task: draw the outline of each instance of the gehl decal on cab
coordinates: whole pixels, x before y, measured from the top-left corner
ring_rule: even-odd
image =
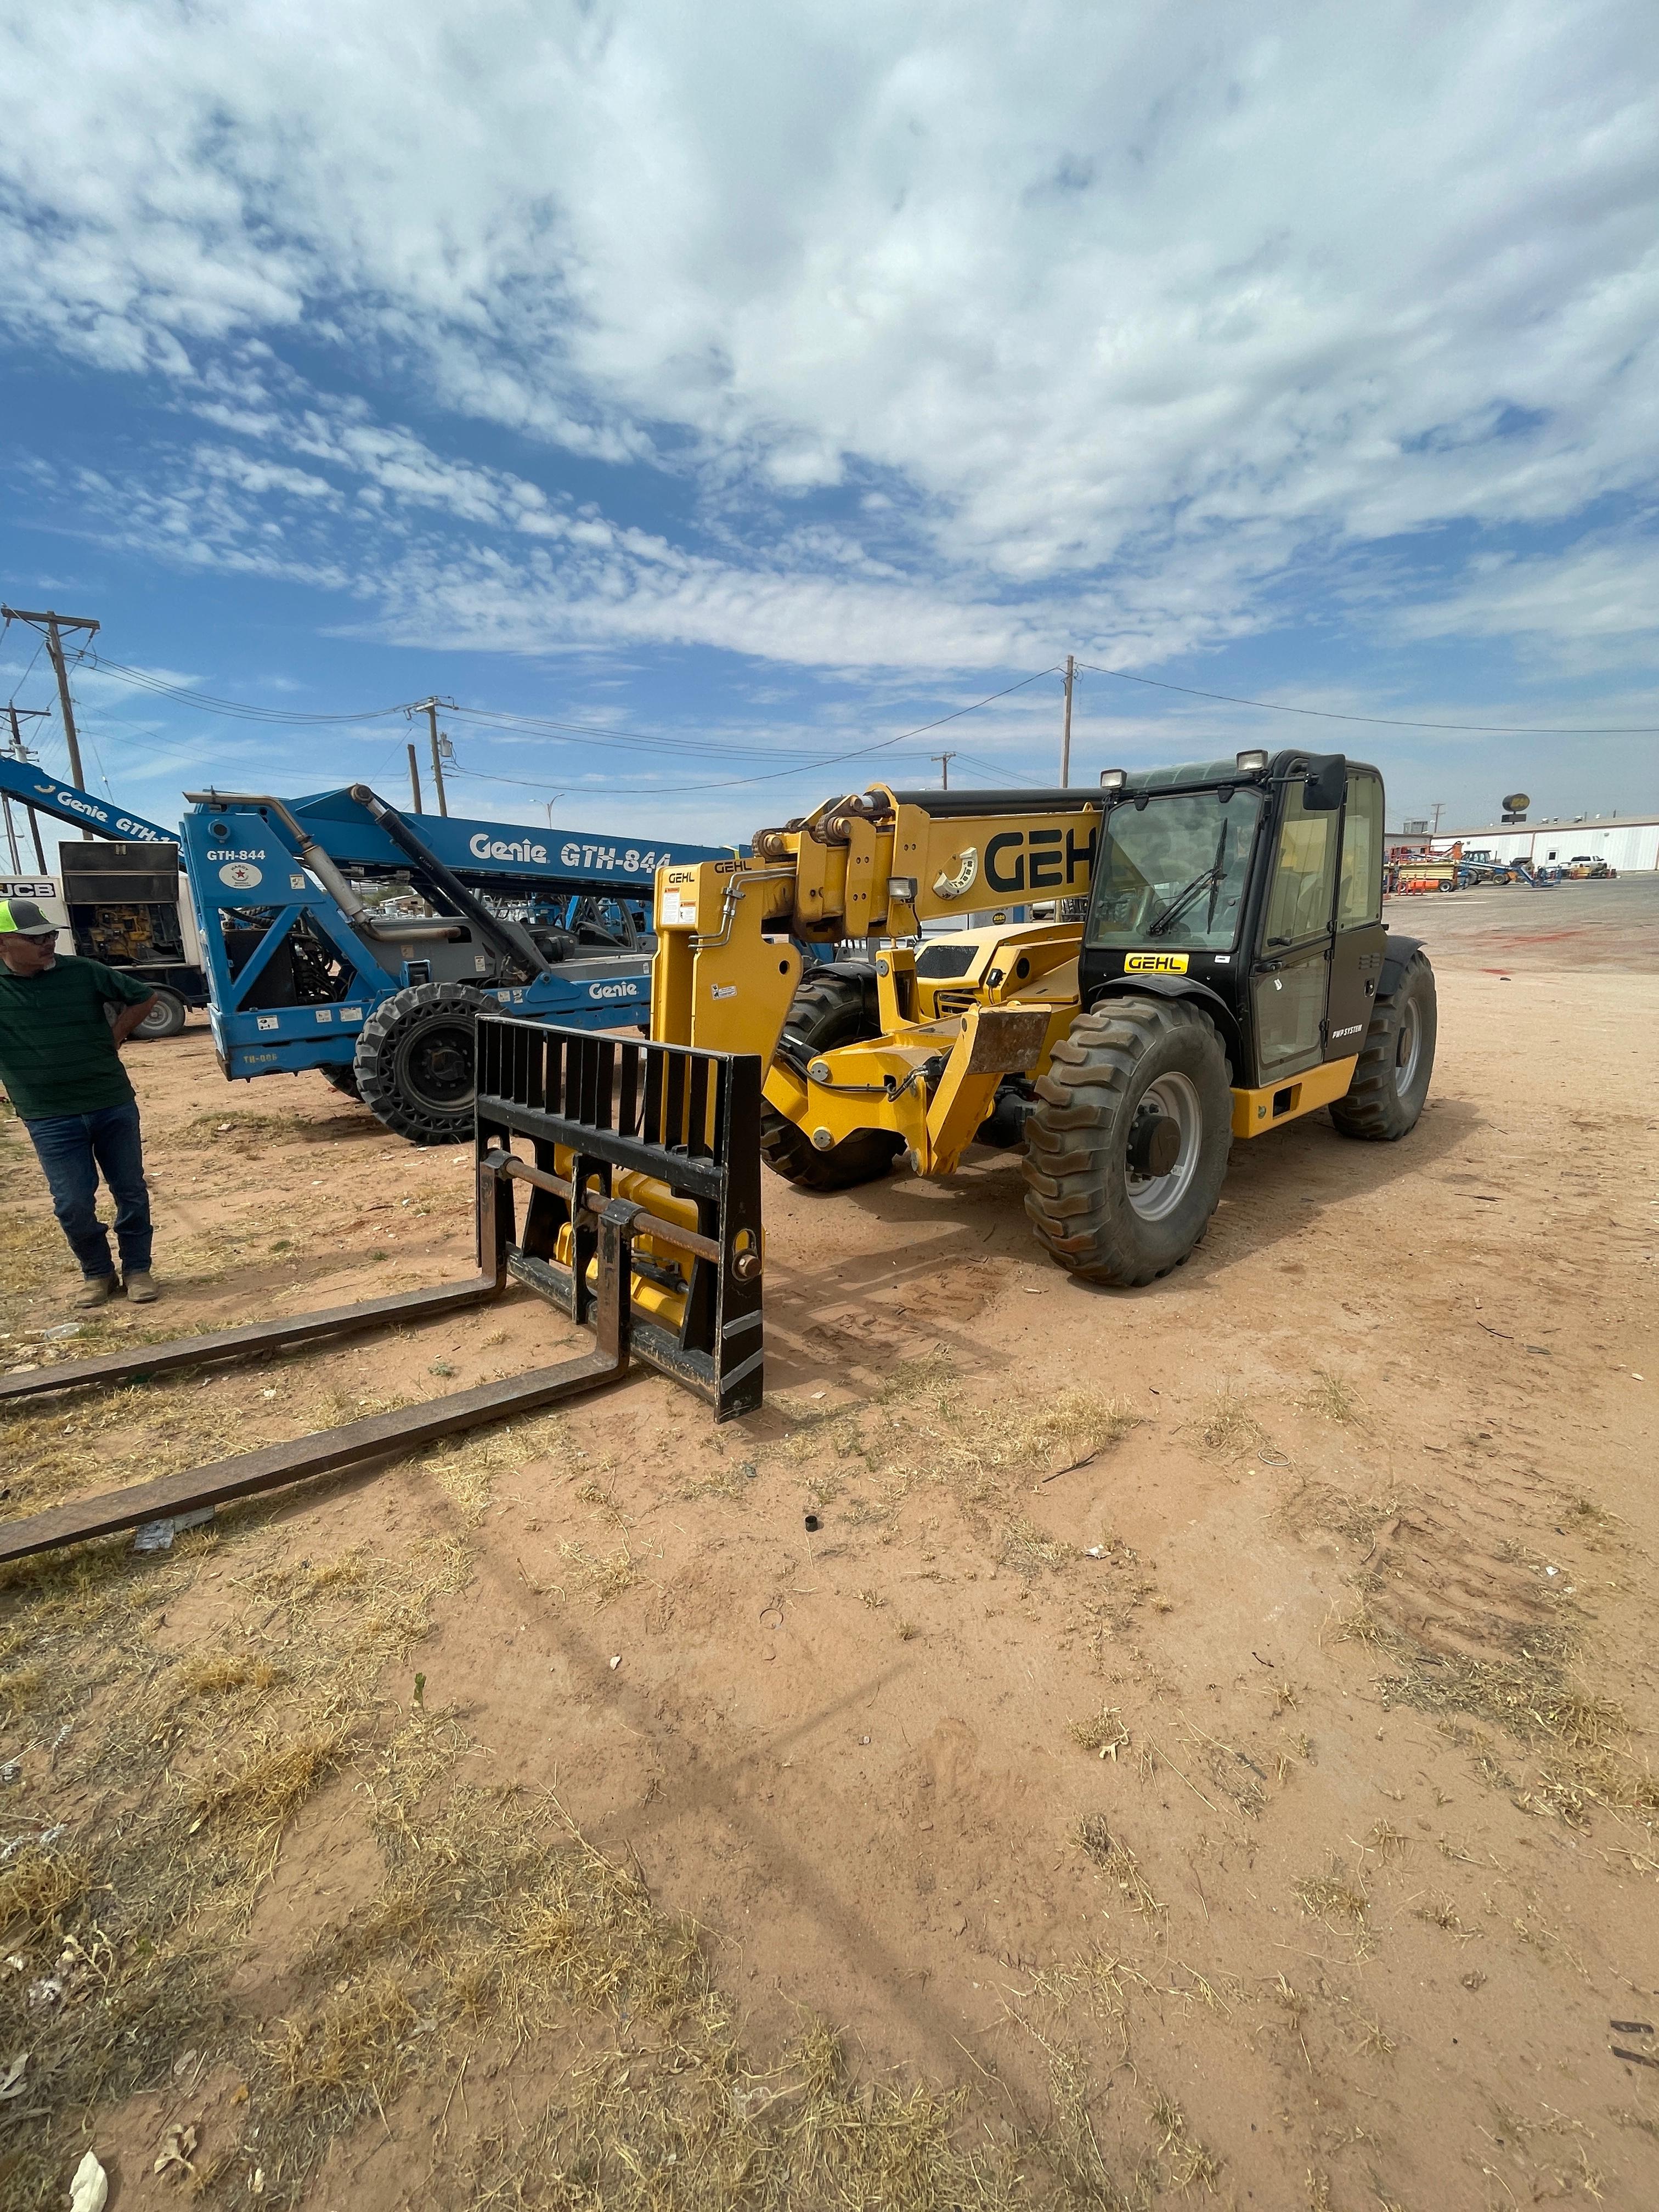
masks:
[[[1062,890],[1079,882],[1086,884],[1092,872],[1097,848],[1097,828],[1091,827],[1082,840],[1073,829],[1044,828],[1001,833],[988,841],[983,858],[986,885],[1000,894]]]
[[[1183,952],[1137,952],[1127,955],[1125,963],[1125,973],[1152,973],[1186,974],[1188,969],[1188,956]]]

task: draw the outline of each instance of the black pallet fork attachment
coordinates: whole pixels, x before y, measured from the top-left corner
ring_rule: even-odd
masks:
[[[552,1115],[537,1103],[536,1151],[567,1144],[574,1156],[575,1178],[512,1154],[513,1097],[491,1097],[492,1121],[479,1121],[476,1214],[480,1272],[468,1280],[0,1378],[0,1404],[88,1385],[110,1384],[487,1304],[518,1279],[593,1331],[592,1352],[511,1378],[0,1523],[0,1564],[212,1506],[371,1461],[401,1455],[465,1430],[583,1395],[624,1377],[635,1353],[713,1401],[718,1419],[760,1406],[759,1060],[672,1048],[679,1067],[672,1082],[646,1073],[641,1060],[670,1049],[485,1017],[479,1023],[481,1049],[501,1052],[488,1033],[506,1029],[548,1040],[543,1056],[520,1039],[509,1047],[517,1067],[538,1069],[544,1101],[548,1070],[586,1066],[572,1048],[610,1047],[614,1057],[586,1066],[583,1091]],[[633,1301],[635,1242],[682,1255],[690,1290],[678,1335],[635,1316]],[[526,1240],[544,1231],[551,1207],[575,1216],[576,1270],[550,1267],[515,1242],[514,1182],[532,1189]],[[609,1169],[618,1145],[629,1147],[628,1164],[696,1203],[700,1228],[654,1213],[649,1204],[611,1193]],[[722,1357],[720,1328],[743,1316],[741,1360]],[[732,1126],[753,1139],[734,1150]]]
[[[497,1171],[532,1185],[522,1244],[506,1256],[507,1269],[580,1321],[586,1318],[598,1206],[618,1195],[650,1203],[661,1185],[696,1224],[653,1222],[640,1233],[667,1255],[634,1261],[641,1284],[654,1278],[680,1310],[675,1323],[638,1308],[632,1317],[632,1352],[710,1401],[720,1420],[759,1409],[763,1382],[760,1164],[761,1062],[758,1059],[588,1032],[517,1018],[486,1015],[477,1021],[476,1125],[480,1169],[507,1154],[515,1136],[532,1142],[535,1166],[513,1160]]]

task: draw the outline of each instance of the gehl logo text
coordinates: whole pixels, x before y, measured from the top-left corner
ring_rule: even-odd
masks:
[[[1004,894],[1065,890],[1091,877],[1097,848],[1097,829],[1091,827],[1081,840],[1073,829],[1035,828],[1026,831],[1007,831],[988,840],[984,854],[985,881],[991,890]]]

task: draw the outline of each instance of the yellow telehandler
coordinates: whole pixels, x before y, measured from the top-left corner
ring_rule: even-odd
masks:
[[[1342,757],[1249,750],[1229,761],[1103,776],[1098,790],[901,792],[879,784],[756,836],[749,857],[659,872],[651,1032],[653,1040],[761,1057],[764,1073],[760,1143],[767,1164],[793,1184],[828,1191],[874,1180],[900,1163],[921,1176],[948,1176],[973,1142],[1024,1147],[1027,1208],[1039,1241],[1062,1267],[1103,1285],[1142,1285],[1186,1260],[1217,1206],[1231,1147],[1326,1105],[1342,1134],[1388,1141],[1416,1122],[1431,1080],[1437,1027],[1433,974],[1417,939],[1389,935],[1381,921],[1384,791],[1376,770]],[[972,915],[979,925],[930,935],[927,925]]]

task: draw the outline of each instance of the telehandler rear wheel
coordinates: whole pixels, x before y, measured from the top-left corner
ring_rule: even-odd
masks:
[[[881,1130],[859,1131],[824,1152],[815,1148],[805,1131],[763,1102],[761,1113],[761,1150],[767,1164],[775,1173],[800,1188],[819,1191],[841,1190],[878,1179],[888,1173],[904,1145],[896,1133]],[[866,976],[863,968],[849,963],[823,963],[809,970],[797,987],[784,1026],[783,1041],[801,1060],[880,1033],[866,1006]]]
[[[1130,1288],[1149,1283],[1184,1261],[1201,1237],[1219,1199],[1231,1142],[1231,1097],[1225,1053],[1217,1030],[1204,1012],[1179,1000],[1116,997],[1078,1017],[1036,1086],[1039,1103],[1026,1124],[1025,1206],[1038,1239],[1060,1266],[1089,1281]]]
[[[435,981],[406,988],[382,1002],[366,1020],[356,1048],[355,1070],[363,1101],[388,1129],[417,1145],[433,1146],[471,1140],[474,1123],[476,1018],[495,1001],[468,985]]]
[[[326,1083],[339,1094],[355,1101],[362,1101],[362,1096],[354,1065],[347,1063],[325,1063],[318,1069]]]
[[[1437,1002],[1433,972],[1425,954],[1413,951],[1393,990],[1377,992],[1368,1030],[1348,1092],[1328,1109],[1334,1126],[1345,1137],[1376,1141],[1395,1141],[1409,1133],[1419,1118],[1431,1079],[1437,1031]]]

